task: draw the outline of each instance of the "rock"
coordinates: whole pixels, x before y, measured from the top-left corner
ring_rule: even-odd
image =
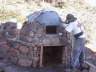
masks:
[[[20,54],[19,50],[12,48],[10,48],[9,52],[8,50],[9,57],[14,56],[12,57],[16,57],[20,55]]]
[[[11,38],[16,37],[16,35],[17,23],[13,22],[7,22],[3,24],[2,25],[3,29],[3,33],[2,36]]]
[[[32,60],[30,60],[26,58],[20,58],[18,62],[19,65],[22,66],[26,67],[30,67],[32,63]]]
[[[34,32],[32,31],[30,31],[29,35],[30,37],[34,37]]]
[[[15,43],[14,41],[13,45],[14,43],[14,48],[18,49],[20,46],[20,44],[19,43]]]
[[[16,57],[12,57],[11,55],[10,60],[11,62],[15,64],[18,62],[18,58]]]
[[[4,68],[4,72],[19,72],[16,70],[17,69],[10,66]]]
[[[37,66],[39,62],[39,58],[38,57],[34,57],[33,61],[34,59],[33,64],[34,69],[36,66],[37,68]]]
[[[27,46],[20,46],[19,51],[20,49],[21,53],[27,54],[29,52],[29,48],[28,50]]]
[[[0,58],[6,58],[7,56],[7,51],[8,53],[9,48],[6,41],[4,42],[0,42]]]

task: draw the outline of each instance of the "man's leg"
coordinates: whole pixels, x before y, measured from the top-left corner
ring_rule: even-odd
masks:
[[[83,68],[84,63],[85,59],[85,45],[84,47],[85,43],[85,40],[82,40],[82,43],[81,48],[82,46],[81,50],[82,50],[80,55],[79,58],[80,68]]]
[[[76,40],[74,44],[75,44],[73,50],[71,59],[71,63],[70,67],[72,68],[76,68],[77,63],[78,64],[80,53],[81,55],[81,40],[77,39],[79,40]]]
[[[85,59],[84,51],[82,51],[79,57],[79,62],[81,67],[84,63]]]

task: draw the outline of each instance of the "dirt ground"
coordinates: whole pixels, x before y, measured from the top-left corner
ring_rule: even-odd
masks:
[[[63,65],[59,64],[61,65],[56,65],[50,66],[39,68],[29,68],[17,66],[15,64],[13,65],[14,64],[7,62],[9,61],[4,60],[0,60],[0,72],[82,72],[77,70],[75,71],[67,71],[65,70]],[[89,72],[85,70],[84,70],[83,72]]]
[[[41,68],[33,68],[31,67],[29,68],[18,66],[14,64],[13,64],[10,62],[6,60],[0,59],[0,72],[72,72],[70,71],[65,71],[64,65],[60,64],[56,65],[48,66],[45,67],[45,66]],[[89,56],[94,54],[92,53],[91,52]],[[94,56],[91,56],[91,60],[92,58]],[[85,72],[89,72],[87,71],[82,71]],[[89,50],[88,53],[90,52]],[[76,70],[76,72],[77,72],[77,71]],[[79,71],[78,70],[78,72],[79,72]]]
[[[14,65],[10,63],[5,60],[0,60],[0,72],[65,72],[64,69],[63,65],[56,65],[50,66],[39,68],[26,68]]]

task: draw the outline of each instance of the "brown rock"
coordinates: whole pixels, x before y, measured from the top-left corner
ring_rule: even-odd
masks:
[[[10,61],[11,59],[11,63],[12,62],[16,64],[17,64],[18,58],[16,57],[11,56]]]
[[[18,49],[20,46],[20,44],[18,43],[14,43],[14,48]]]
[[[30,31],[29,35],[30,37],[34,37],[34,32],[32,31]]]
[[[29,52],[29,48],[28,50],[27,46],[20,46],[19,50],[23,53],[25,53],[25,54]]]
[[[18,63],[20,66],[29,67],[31,66],[32,62],[33,61],[26,58],[22,58],[20,59],[19,59]]]
[[[34,57],[33,66],[33,67],[37,67],[37,66],[39,62],[39,57]]]

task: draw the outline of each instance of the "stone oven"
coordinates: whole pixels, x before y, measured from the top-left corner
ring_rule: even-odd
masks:
[[[73,41],[69,39],[72,39],[70,35],[68,35],[65,31],[64,33],[64,28],[62,27],[60,18],[58,14],[54,11],[44,11],[46,10],[37,12],[34,13],[29,15],[28,17],[28,21],[24,22],[23,26],[20,32],[20,34],[18,40],[8,40],[8,45],[10,48],[9,52],[8,53],[8,59],[12,62],[21,66],[30,67],[30,66],[33,67],[38,67],[38,66],[40,67],[49,65],[62,64],[66,66],[66,64],[67,66],[69,62],[70,64],[70,60],[72,45],[65,44],[66,42],[66,38],[70,40],[71,41]]]

